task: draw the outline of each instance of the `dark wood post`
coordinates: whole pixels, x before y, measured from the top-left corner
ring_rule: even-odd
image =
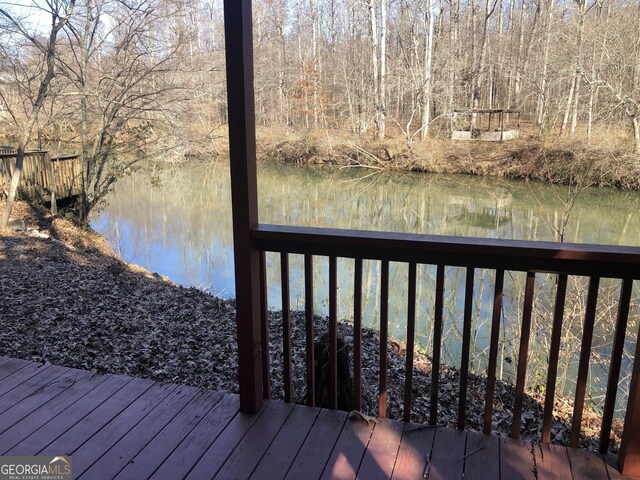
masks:
[[[57,204],[56,192],[57,188],[56,169],[54,165],[54,159],[47,154],[45,154],[45,161],[47,165],[51,177],[50,190],[50,197],[51,205],[50,210],[52,214],[57,215],[58,211]]]
[[[629,393],[624,426],[618,461],[623,475],[636,476],[640,476],[640,341],[636,345],[633,370],[629,389]]]
[[[252,413],[260,410],[263,400],[262,396],[260,301],[260,281],[259,254],[251,239],[251,232],[258,224],[254,92],[251,0],[224,0],[228,117],[233,223],[237,329],[240,402],[241,411]]]

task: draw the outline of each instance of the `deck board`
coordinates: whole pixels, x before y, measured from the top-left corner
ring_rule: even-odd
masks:
[[[117,479],[144,478],[149,478],[155,471],[173,451],[176,445],[180,443],[192,431],[223,396],[222,392],[205,392],[195,396],[142,450],[136,455],[116,477]]]
[[[178,479],[247,478],[337,479],[341,480],[389,478],[397,480],[422,478],[426,470],[429,479],[524,479],[528,478],[625,479],[615,468],[617,459],[591,452],[449,429],[385,420],[375,425],[347,418],[347,413],[269,400],[259,412],[253,415],[239,412],[239,399],[237,395],[116,375],[100,375],[90,372],[0,357],[1,388],[6,389],[0,396],[0,455],[73,455],[73,478],[96,480],[109,479]]]
[[[133,458],[140,451],[198,394],[198,389],[191,387],[180,386],[173,390],[137,423],[120,439],[109,437],[115,441],[101,457],[90,466],[87,470],[81,471],[79,478],[93,479],[101,477],[114,478]],[[131,411],[134,416],[140,407],[132,404],[127,410]],[[93,448],[90,443],[85,449]]]
[[[559,478],[570,478],[572,477],[568,454],[566,448],[561,447],[551,444],[542,444],[538,445],[534,445],[534,450],[536,454],[536,458],[537,480],[553,480]]]
[[[230,456],[217,475],[217,478],[249,478],[276,436],[293,410],[293,405],[279,402],[270,402],[258,419]]]
[[[65,371],[54,379],[41,384],[34,390],[29,390],[21,400],[13,403],[0,414],[0,429],[9,428],[49,401],[73,387],[73,385],[89,375],[89,372],[78,370],[69,370]],[[14,391],[18,391],[17,387]]]
[[[239,399],[237,395],[225,394],[223,398],[217,403],[212,408],[175,449],[150,478],[156,480],[175,478],[184,478],[198,462],[211,445],[226,428],[238,412],[239,404]]]
[[[404,429],[401,442],[392,476],[392,480],[412,480],[422,478],[427,461],[427,457],[431,454],[435,433],[435,429],[413,424],[407,424]]]
[[[8,357],[2,357],[2,361],[0,364],[0,380],[2,380],[8,376],[18,371],[27,366],[32,365],[30,362],[24,360],[7,358]]]
[[[470,432],[467,432],[465,455],[464,476],[465,480],[469,479],[476,480],[484,480],[500,478],[500,443],[498,437],[483,434],[479,432]]]
[[[27,410],[28,414],[18,418],[13,418],[13,423],[5,422],[1,423],[0,432],[0,454],[5,452],[36,431],[75,402],[90,392],[96,387],[108,379],[108,376],[98,376],[89,374],[58,394],[48,401],[41,397],[40,402]],[[28,402],[21,402],[15,405],[24,409]]]
[[[298,405],[293,410],[287,419],[251,476],[250,479],[261,480],[267,478],[284,478],[293,460],[299,451],[296,447],[303,444],[317,417],[320,411],[318,408],[310,408]]]
[[[360,467],[357,478],[365,480],[379,480],[388,479],[392,476],[402,437],[404,427],[404,423],[394,420],[385,419],[375,425]]]
[[[56,371],[59,376],[63,372],[62,368],[49,365],[31,364],[15,372],[3,379],[0,383],[0,412],[4,411],[7,407],[14,404],[19,398],[20,393],[25,391],[29,392],[37,388],[41,385],[56,378]]]
[[[104,428],[110,421],[124,410],[154,383],[147,380],[134,379],[110,398],[92,411],[69,429],[37,453],[41,455],[56,455],[62,453],[72,454],[89,439]],[[80,454],[79,459],[85,458]],[[79,464],[75,461],[74,465]]]
[[[197,464],[190,471],[186,478],[188,480],[194,480],[209,479],[213,478],[253,425],[256,422],[261,418],[263,413],[271,402],[267,402],[261,411],[254,415],[243,413],[237,413],[232,420],[226,427],[223,433],[219,435],[213,443],[201,457]]]
[[[120,376],[109,376],[107,379],[82,398],[82,402],[77,402],[73,404],[67,409],[55,416],[31,434],[3,454],[12,455],[19,455],[42,451],[47,446],[70,429],[87,415],[114,395],[125,385],[134,379]]]
[[[533,447],[530,441],[515,440],[511,438],[500,438],[500,462],[501,478],[505,480],[516,479],[535,479],[536,477],[533,453]]]
[[[304,478],[319,478],[321,475],[332,453],[346,420],[347,413],[342,411],[322,410],[295,458],[287,475],[285,478],[293,480]]]
[[[578,478],[583,479],[606,479],[608,478],[606,465],[603,459],[598,455],[591,454],[580,449],[568,448],[566,450],[568,454],[572,474],[574,479]]]
[[[442,428],[438,428],[435,433],[434,443],[430,460],[430,465],[428,469],[429,480],[439,480],[462,479],[463,475],[464,461],[461,460],[465,453],[466,432],[457,430]]]
[[[357,473],[371,436],[373,429],[373,425],[368,422],[353,420],[348,420],[345,423],[323,472],[322,477],[323,480],[352,480],[356,478]]]

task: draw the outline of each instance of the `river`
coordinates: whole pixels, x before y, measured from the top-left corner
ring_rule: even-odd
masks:
[[[468,176],[387,173],[361,168],[332,169],[294,165],[261,163],[258,172],[260,222],[265,223],[511,239],[555,241],[570,197],[569,187]],[[108,205],[92,222],[92,226],[110,241],[120,257],[166,276],[181,285],[197,287],[226,298],[234,297],[232,228],[228,163],[159,168],[141,171],[119,181],[108,199]],[[565,242],[623,245],[640,245],[640,194],[601,188],[589,188],[581,191],[570,211],[564,233]],[[460,336],[464,295],[464,269],[448,268],[445,289],[444,361],[459,366]],[[506,279],[500,374],[508,378],[513,370],[512,358],[519,339],[518,329],[524,274],[510,271]],[[486,363],[491,306],[493,273],[477,270],[474,288],[475,300],[472,369],[481,370]],[[418,266],[417,340],[421,346],[430,351],[435,270],[430,266]],[[389,313],[391,334],[401,339],[405,336],[407,265],[392,263]],[[553,285],[547,277],[539,274],[534,316],[535,346],[548,342],[548,318]],[[375,328],[378,316],[378,262],[364,261],[363,323]],[[351,318],[353,296],[352,261],[339,259],[339,318]],[[606,305],[599,309],[602,328],[596,328],[594,375],[599,379],[605,370],[610,331]],[[315,311],[327,314],[328,280],[326,258],[315,261]],[[304,309],[302,257],[291,257],[291,304],[293,309]],[[279,256],[268,254],[269,307],[279,309],[281,304]],[[619,284],[606,281],[601,288],[601,298],[615,299]],[[574,281],[576,309],[584,302],[582,279]],[[531,354],[539,356],[540,370],[544,367],[545,348]],[[634,305],[630,328],[635,326],[640,314]],[[569,324],[567,331],[579,330],[580,315],[576,315],[576,326]],[[575,362],[571,349],[564,348],[568,363]],[[640,285],[635,285],[634,298],[640,293]]]

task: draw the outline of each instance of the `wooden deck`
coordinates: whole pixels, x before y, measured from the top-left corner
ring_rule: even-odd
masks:
[[[346,413],[267,400],[261,412],[254,415],[239,413],[239,399],[237,395],[116,375],[99,375],[87,371],[0,357],[0,455],[72,455],[73,479],[207,479],[211,478],[264,479],[348,479],[500,479],[536,478],[543,479],[624,479],[597,454],[555,446],[549,446],[442,428],[435,429],[389,420],[370,426],[360,421],[349,420]]]

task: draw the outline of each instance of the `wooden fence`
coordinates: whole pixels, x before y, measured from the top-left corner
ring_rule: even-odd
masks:
[[[51,201],[53,193],[54,198],[59,199],[76,196],[81,192],[81,167],[79,155],[75,154],[52,157],[45,151],[31,151],[25,152],[23,168],[17,195],[18,199],[40,198],[45,201]],[[11,148],[0,148],[0,199],[7,197],[10,183],[15,168],[16,158],[16,150]]]

